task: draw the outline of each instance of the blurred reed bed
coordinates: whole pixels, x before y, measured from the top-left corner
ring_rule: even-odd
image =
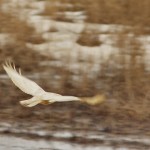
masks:
[[[118,24],[130,27],[115,33],[117,39],[114,46],[120,50],[117,56],[112,55],[109,59],[99,65],[101,70],[95,78],[91,78],[88,76],[88,72],[80,71],[79,76],[82,79],[79,85],[74,84],[72,78],[74,73],[62,67],[41,67],[39,63],[44,60],[51,61],[53,58],[49,55],[47,56],[39,54],[31,49],[27,48],[26,42],[37,43],[35,44],[44,42],[41,36],[36,33],[33,27],[10,13],[5,13],[0,10],[0,33],[6,33],[11,35],[15,39],[12,43],[8,43],[4,46],[0,46],[0,63],[3,63],[7,58],[12,60],[24,70],[30,73],[35,71],[40,73],[43,72],[48,72],[47,78],[39,78],[38,84],[39,83],[48,90],[54,92],[58,92],[62,94],[73,94],[79,96],[92,96],[99,93],[107,95],[107,101],[102,105],[95,108],[98,114],[102,114],[108,116],[112,116],[118,118],[133,118],[139,120],[146,120],[150,116],[150,112],[149,108],[150,104],[150,96],[149,92],[150,88],[150,78],[149,71],[147,71],[145,59],[145,50],[142,46],[141,41],[137,39],[142,35],[148,35],[150,32],[149,28],[150,8],[149,10],[150,1],[148,0],[140,1],[142,0],[129,0],[125,1],[117,0],[111,0],[108,2],[104,0],[91,0],[77,2],[77,1],[59,0],[53,1],[53,5],[48,0],[49,5],[46,5],[45,10],[41,15],[47,15],[52,16],[53,19],[63,21],[69,21],[63,16],[58,16],[59,12],[70,11],[84,11],[87,17],[85,22],[104,24]],[[85,30],[81,33],[77,42],[82,45],[91,46],[96,46],[101,44],[97,37],[98,33],[95,31],[86,31],[86,27]],[[54,77],[55,75],[59,75],[60,81],[59,85],[55,88],[50,86],[52,82],[47,82],[47,79],[57,81]],[[56,5],[56,2],[71,4],[70,6],[64,6]],[[2,67],[0,67],[0,72],[4,73]],[[3,82],[1,86],[5,85],[5,91],[7,85]],[[100,88],[97,88],[96,84],[101,84]],[[91,59],[91,65],[95,61]],[[18,97],[12,93],[12,97]],[[111,71],[111,75],[107,74]],[[4,104],[2,100],[0,104]],[[115,63],[112,65],[112,61]],[[52,30],[56,31],[55,28]]]

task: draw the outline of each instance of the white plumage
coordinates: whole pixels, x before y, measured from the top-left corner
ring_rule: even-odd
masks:
[[[78,97],[72,96],[63,96],[59,94],[48,92],[45,91],[38,85],[33,81],[30,80],[23,76],[22,75],[20,69],[17,73],[17,71],[14,64],[14,66],[11,65],[11,63],[7,63],[4,65],[3,66],[8,75],[16,86],[21,90],[26,93],[33,96],[31,99],[20,101],[20,104],[26,107],[32,107],[38,104],[43,104],[45,105],[50,104],[56,102],[74,101],[80,101],[88,103],[86,104],[94,105],[98,105],[104,102],[105,100],[105,95],[99,95],[99,94],[92,97],[82,97],[82,99]]]
[[[17,71],[15,67],[16,66],[12,66],[11,63],[7,63],[4,65],[3,66],[8,75],[16,86],[21,90],[26,93],[33,96],[31,99],[20,101],[20,104],[26,107],[32,107],[40,103],[43,104],[49,104],[55,102],[75,101],[77,101],[81,100],[80,98],[73,96],[63,96],[59,94],[52,93],[44,91],[42,88],[33,81],[32,81],[21,75],[21,71],[17,72]]]

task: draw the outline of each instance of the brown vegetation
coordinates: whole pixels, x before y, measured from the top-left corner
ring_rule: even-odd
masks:
[[[78,87],[71,82],[73,73],[65,68],[58,67],[54,68],[54,74],[62,74],[60,86],[57,88],[51,87],[47,79],[40,79],[40,81],[47,90],[54,92],[58,92],[62,94],[70,94],[80,96],[91,96],[98,93],[106,93],[108,100],[103,105],[92,107],[82,104],[69,104],[69,106],[74,105],[76,109],[81,109],[85,110],[85,116],[89,117],[89,114],[94,118],[94,116],[100,116],[104,118],[112,118],[117,121],[127,120],[131,119],[140,121],[143,120],[147,121],[150,116],[150,93],[149,95],[150,87],[150,75],[146,68],[146,63],[144,59],[145,55],[145,49],[143,49],[138,38],[141,35],[150,33],[148,26],[150,22],[150,8],[149,10],[150,0],[128,0],[124,1],[118,0],[112,0],[108,1],[104,0],[82,0],[79,2],[74,1],[70,2],[69,0],[65,3],[70,3],[74,5],[73,11],[80,10],[80,9],[85,11],[87,15],[87,22],[96,23],[117,24],[128,25],[129,28],[115,33],[118,37],[116,41],[115,46],[120,49],[118,56],[113,57],[109,60],[99,65],[102,69],[97,78],[93,79],[89,78],[86,73],[81,72],[80,77],[83,79]],[[16,40],[14,44],[9,44],[4,47],[0,47],[0,63],[2,63],[5,59],[10,58],[16,62],[14,63],[21,65],[24,71],[34,71],[36,69],[40,71],[45,69],[45,71],[49,69],[49,67],[43,69],[39,65],[37,69],[37,63],[43,60],[49,60],[50,56],[42,56],[25,46],[25,42],[37,43],[41,43],[42,41],[41,37],[37,37],[33,28],[28,25],[25,21],[21,21],[16,17],[0,12],[0,32],[10,33]],[[8,97],[8,93],[6,91],[9,84],[1,81],[1,86],[3,86],[2,93],[0,93],[2,97],[6,97],[6,99],[0,101],[0,105],[1,109],[6,107],[6,103],[14,106],[16,103],[11,102],[11,99],[20,99],[25,97],[19,93],[17,96],[15,88],[11,93],[11,97]],[[91,33],[83,31],[78,42],[83,45],[90,46],[100,45],[102,43],[97,40],[97,32],[92,38]],[[46,5],[45,11],[43,14],[52,16],[53,19],[57,19],[57,12],[63,12],[61,11],[71,10],[71,8],[58,8],[58,6],[50,5]],[[28,117],[37,111],[25,110],[24,108],[25,114],[19,111],[15,115],[19,118]],[[63,117],[71,120],[73,112],[69,108],[69,112],[65,112]],[[57,104],[53,106],[63,109],[67,108]],[[100,89],[96,87],[96,83],[102,85]],[[83,116],[82,111],[81,111],[74,113]],[[111,65],[110,61],[114,61],[115,65]],[[111,76],[108,76],[107,72],[112,72]],[[43,106],[37,109],[43,110]],[[18,110],[23,109],[17,106]],[[52,31],[57,31],[54,27]],[[52,80],[50,74],[49,80]],[[60,123],[62,121],[60,117],[59,119]],[[91,109],[90,114],[88,109]],[[14,113],[12,109],[10,112]],[[1,72],[3,72],[1,67]],[[57,120],[58,116],[56,116]]]
[[[143,0],[145,1],[137,0],[128,0],[124,1],[120,0],[111,0],[107,1],[103,0],[95,0],[93,4],[93,1],[91,0],[87,0],[86,2],[83,0],[84,6],[88,16],[87,21],[92,22],[98,23],[117,24],[139,25],[144,25],[144,26],[149,24],[150,12],[149,8],[150,2],[149,0]]]
[[[7,44],[3,45],[0,44],[0,64],[4,63],[7,59],[14,61],[17,64],[23,65],[25,70],[35,70],[37,65],[39,64],[40,60],[49,60],[47,59],[51,57],[49,56],[42,56],[36,52],[35,52],[27,47],[26,44],[27,42],[31,43],[35,43],[38,44],[44,41],[41,36],[36,33],[34,29],[34,28],[29,25],[24,21],[23,21],[9,13],[5,13],[1,11],[0,12],[0,33],[2,33],[9,34],[10,38],[8,38]],[[0,71],[1,73],[3,69],[1,65],[0,67]]]
[[[86,26],[85,29],[81,32],[79,37],[77,41],[78,44],[85,46],[93,47],[96,46],[100,46],[102,44],[99,38],[99,34],[96,30],[92,30],[86,29]]]
[[[85,12],[87,15],[87,21],[90,22],[94,23],[111,24],[123,24],[137,26],[137,25],[148,26],[150,21],[150,8],[149,10],[150,1],[148,0],[140,1],[142,0],[128,0],[124,1],[120,0],[111,0],[107,1],[103,0],[95,0],[93,3],[93,0],[83,0],[77,1],[71,0],[73,1],[67,0],[54,0],[53,3],[59,2],[57,3],[64,3],[62,4],[64,5],[53,5],[49,3],[49,5],[46,5],[45,13],[51,15],[58,13],[56,12],[72,11],[76,11],[80,10],[85,11]],[[70,6],[66,5],[63,4],[70,4],[72,5]]]

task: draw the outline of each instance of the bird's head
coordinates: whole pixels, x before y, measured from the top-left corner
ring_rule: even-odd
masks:
[[[98,105],[104,102],[106,99],[105,95],[101,94],[102,95],[98,94],[92,97],[86,97],[82,98],[82,101],[88,104],[93,105]]]

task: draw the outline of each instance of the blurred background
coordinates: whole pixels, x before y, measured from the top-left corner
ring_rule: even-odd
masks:
[[[29,150],[33,149],[38,150],[45,150],[49,149],[54,150],[76,150],[89,149],[96,150],[105,149],[109,150],[150,149],[150,132],[149,128],[150,106],[150,19],[150,0],[106,0],[39,0],[0,0],[0,101],[0,150]],[[83,103],[76,102],[56,103],[46,106],[39,105],[33,108],[25,108],[19,105],[19,101],[30,98],[30,96],[25,94],[16,87],[8,77],[3,69],[2,64],[7,60],[11,60],[16,64],[16,68],[22,68],[22,74],[36,82],[47,91],[54,92],[65,95],[73,95],[81,97],[91,97],[97,95],[105,96],[105,100],[102,104],[98,104],[93,106]]]

